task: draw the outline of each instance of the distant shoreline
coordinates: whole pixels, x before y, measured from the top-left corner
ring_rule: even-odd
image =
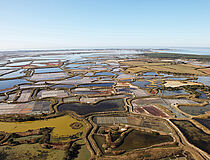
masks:
[[[116,48],[112,47],[108,48],[99,48],[95,47],[97,48],[81,48],[63,49],[32,49],[14,50],[0,50],[0,54],[19,53],[33,53],[40,52],[44,53],[55,52],[74,52],[72,53],[79,52],[99,52],[99,51],[103,53],[105,51],[111,51],[109,52],[116,51],[128,51],[145,52],[149,51],[151,52],[168,53],[170,52],[180,54],[187,54],[206,55],[210,55],[210,47],[171,47],[149,47],[144,47],[140,48],[134,47],[123,48],[123,47]]]

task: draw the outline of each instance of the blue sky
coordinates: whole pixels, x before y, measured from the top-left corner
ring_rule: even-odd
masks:
[[[11,49],[45,49],[50,48],[93,47],[134,46],[189,46],[210,47],[210,0],[0,0],[0,50]]]

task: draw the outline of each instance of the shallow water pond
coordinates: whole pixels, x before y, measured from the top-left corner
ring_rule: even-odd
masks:
[[[77,86],[80,87],[111,87],[115,84],[113,83],[94,83],[96,84],[92,83],[90,84],[84,84]]]
[[[93,76],[95,74],[93,72],[89,72],[84,75],[86,76]]]
[[[84,115],[89,113],[98,112],[115,111],[120,111],[124,110],[124,104],[125,106],[123,99],[118,99],[114,100],[108,100],[102,101],[94,105],[86,104],[77,103],[61,104],[58,108],[58,109],[60,112],[65,111],[73,111],[80,115]]]
[[[59,68],[43,68],[39,69],[35,69],[35,73],[45,73],[55,72],[59,72],[63,71]]]
[[[165,104],[161,104],[161,105],[171,111],[176,117],[177,118],[186,118],[186,116],[184,115],[179,111],[170,105]]]
[[[198,106],[179,106],[179,109],[186,113],[187,113],[191,115],[196,115],[205,114],[205,112],[210,111],[210,104],[207,105],[202,107]]]
[[[201,91],[197,89],[195,90],[201,94],[199,97],[199,99],[208,99],[208,96]]]
[[[165,80],[185,80],[189,78],[177,77],[167,77],[169,78],[165,78]]]
[[[207,128],[210,129],[210,117],[206,119],[195,118],[196,122],[197,121]]]
[[[15,85],[22,84],[23,83],[27,83],[29,82],[23,79],[14,79],[12,80],[4,80],[0,81],[0,91],[7,88],[11,88]]]
[[[6,97],[4,96],[0,96],[0,101],[4,100]]]
[[[39,67],[46,67],[48,65],[44,64],[32,64]]]
[[[76,76],[68,78],[68,80],[72,80],[81,79],[83,77],[79,76]]]
[[[72,88],[76,86],[73,85],[55,85],[50,88]]]
[[[157,77],[154,76],[140,76],[140,78],[147,79],[152,79]]]
[[[166,96],[179,95],[190,94],[188,93],[183,90],[177,90],[171,91],[165,90],[161,90],[161,94],[162,96]]]
[[[159,75],[155,72],[147,72],[142,74],[143,75],[151,75],[155,76]]]
[[[132,84],[142,88],[147,88],[147,85],[150,85],[152,83],[148,81],[136,81],[132,83]]]
[[[18,77],[25,76],[24,70],[25,71],[24,69],[20,69],[20,70],[10,73],[4,75],[0,77],[1,78],[14,78]]]
[[[12,69],[8,70],[4,69],[5,70],[0,69],[0,75],[6,74],[11,72],[15,70]]]
[[[170,77],[168,76],[173,77],[173,74],[160,73],[158,74],[161,75],[165,77]]]
[[[203,77],[199,76],[197,80],[191,80],[194,82],[199,82],[204,84],[205,85],[210,86],[210,77]]]
[[[116,74],[109,72],[99,72],[95,73],[95,76],[114,76]]]
[[[203,150],[209,154],[210,152],[210,135],[206,133],[202,130],[198,128],[192,123],[190,121],[184,120],[172,120],[173,123],[177,126],[187,139],[190,143]]]
[[[5,65],[9,67],[16,66],[29,65],[30,63],[30,61],[25,61],[21,62],[17,62]]]
[[[77,67],[82,67],[80,66],[90,67],[96,64],[92,63],[93,64],[89,63],[83,63],[79,64],[73,63],[74,64],[69,64],[64,67],[69,68],[70,66],[70,68],[74,67],[72,68]]]

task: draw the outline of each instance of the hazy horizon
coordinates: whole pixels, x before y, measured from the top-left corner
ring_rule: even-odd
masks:
[[[54,47],[48,48],[23,48],[17,49],[19,48],[15,49],[0,49],[0,51],[25,51],[29,50],[30,52],[30,50],[34,51],[39,50],[66,50],[83,49],[185,49],[183,48],[190,49],[210,49],[210,47],[202,46],[204,47],[200,46],[202,47],[196,46],[88,46],[82,47],[82,46],[80,47],[65,47],[55,48],[57,47],[53,48]]]

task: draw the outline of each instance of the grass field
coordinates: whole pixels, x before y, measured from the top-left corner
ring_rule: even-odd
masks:
[[[201,72],[202,71],[197,70],[193,67],[188,65],[189,64],[176,64],[178,65],[174,65],[164,66],[164,68],[169,68],[170,71],[170,69],[174,70],[175,73],[185,73],[199,75],[207,75]]]
[[[76,158],[75,159],[75,160],[79,160],[90,159],[91,156],[89,151],[86,146],[87,145],[82,145],[80,150],[79,151],[78,157]]]
[[[151,71],[160,71],[173,73],[184,74],[190,74],[203,76],[209,74],[207,73],[205,74],[204,72],[209,72],[207,69],[203,69],[200,72],[199,68],[202,68],[201,67],[189,64],[179,64],[161,63],[152,63],[137,61],[126,61],[128,62],[123,62],[121,63],[130,66],[126,71],[134,74],[135,73]]]
[[[143,148],[148,147],[152,145],[167,142],[172,142],[173,140],[174,139],[170,136],[166,135],[157,135],[150,133],[143,132],[135,130],[128,134],[129,135],[125,138],[124,143],[117,148],[115,149],[119,150],[120,149],[128,151],[139,148]]]
[[[102,147],[103,144],[105,144],[106,140],[105,141],[105,136],[98,135],[94,135],[94,139],[96,142],[101,151],[104,152],[104,149]]]
[[[0,157],[1,160],[5,159],[6,160],[10,160],[14,159],[19,160],[27,160],[31,159],[36,160],[63,160],[63,159],[65,155],[65,151],[61,150],[45,149],[42,148],[41,145],[36,143],[37,144],[23,144],[15,146],[1,146],[0,149],[0,153],[4,155]]]
[[[157,63],[153,62],[155,63],[151,63],[140,61],[124,61],[126,62],[121,62],[121,64],[126,65],[132,66],[130,65],[135,66],[147,66],[160,65],[158,66],[164,65],[168,65],[171,63]]]
[[[135,73],[142,72],[146,72],[150,71],[150,69],[142,67],[136,67],[132,68],[133,67],[129,68],[126,70],[126,71],[133,74]]]
[[[188,54],[172,53],[164,53],[155,52],[151,53],[145,53],[140,55],[143,55],[150,58],[162,58],[177,59],[183,58],[188,59],[192,59],[203,60],[208,61],[210,60],[210,56],[208,55],[204,55]]]

